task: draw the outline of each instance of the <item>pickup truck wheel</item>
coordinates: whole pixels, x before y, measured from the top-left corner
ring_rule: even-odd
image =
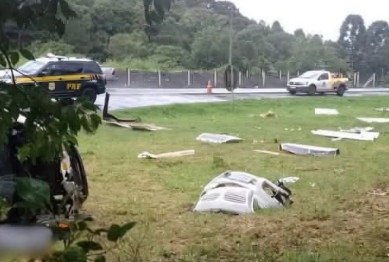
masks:
[[[314,85],[310,85],[308,89],[308,95],[312,96],[316,94],[316,86]]]
[[[97,99],[97,95],[96,91],[92,88],[91,87],[87,87],[83,89],[81,93],[81,96],[86,97],[90,102],[95,103],[96,99]]]
[[[336,92],[338,96],[343,96],[346,90],[345,86],[342,85],[338,87],[337,92]]]
[[[295,90],[291,90],[288,92],[292,95],[296,95],[296,91]]]

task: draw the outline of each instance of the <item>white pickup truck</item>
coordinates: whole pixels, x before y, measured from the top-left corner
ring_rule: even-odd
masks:
[[[107,81],[110,81],[117,80],[116,73],[116,72],[115,68],[111,67],[101,67],[102,70],[104,75],[105,75]]]
[[[344,93],[348,90],[346,85],[349,80],[348,78],[344,78],[337,74],[332,73],[328,71],[320,70],[314,71],[308,71],[304,73],[296,78],[290,79],[287,85],[287,89],[290,94],[294,95],[297,93],[306,93],[310,95],[314,95],[317,93],[335,93],[339,96],[343,96]]]

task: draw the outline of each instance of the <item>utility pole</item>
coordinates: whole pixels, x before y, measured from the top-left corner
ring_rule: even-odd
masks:
[[[229,64],[231,72],[230,71],[231,77],[231,84],[230,89],[231,87],[231,93],[232,97],[231,98],[233,102],[234,96],[234,73],[232,62],[232,58],[233,42],[233,10],[232,6],[229,6],[230,12],[230,22],[229,20],[230,27],[230,31],[229,50]]]

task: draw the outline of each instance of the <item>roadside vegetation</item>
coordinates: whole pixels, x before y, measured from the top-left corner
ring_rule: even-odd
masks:
[[[143,2],[136,0],[69,0],[68,2],[79,17],[68,22],[62,39],[50,33],[44,28],[27,28],[20,30],[10,27],[9,30],[21,46],[28,47],[37,56],[50,52],[61,55],[71,55],[76,54],[96,59],[107,65],[123,68],[157,70],[174,70],[183,68],[192,70],[217,68],[228,63],[229,23],[230,9],[237,9],[232,3],[227,1],[187,0],[178,0],[173,3],[170,11],[163,21],[159,18],[160,24],[144,27],[145,22]],[[373,73],[377,73],[377,80],[389,70],[387,58],[389,53],[389,27],[387,21],[375,21],[367,25],[361,16],[354,14],[347,16],[342,24],[339,24],[340,34],[338,41],[330,41],[317,34],[310,35],[298,28],[293,32],[284,32],[282,24],[276,21],[271,25],[263,21],[256,22],[234,10],[232,20],[234,37],[233,64],[242,71],[263,69],[266,71],[285,72],[289,70],[292,74],[318,68],[322,68],[349,72],[353,69],[369,76]]]

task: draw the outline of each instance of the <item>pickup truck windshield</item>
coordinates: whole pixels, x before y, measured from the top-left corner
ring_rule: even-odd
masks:
[[[314,71],[308,71],[304,73],[297,78],[301,78],[310,79],[317,78],[320,74],[320,72]]]
[[[27,75],[32,75],[38,73],[38,72],[42,67],[46,65],[46,63],[38,61],[30,60],[32,61],[29,61],[24,64],[17,69],[20,73]]]

